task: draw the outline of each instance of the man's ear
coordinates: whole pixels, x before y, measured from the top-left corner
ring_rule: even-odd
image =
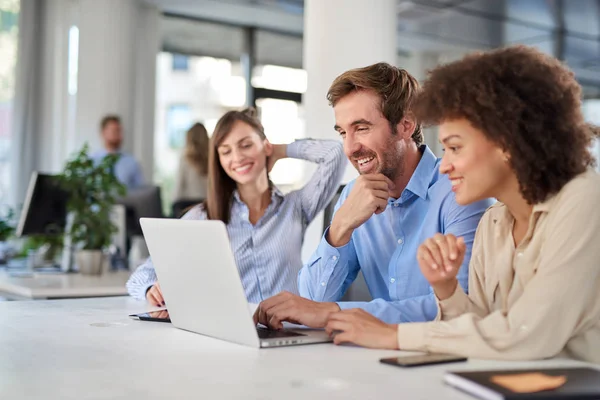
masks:
[[[268,141],[270,140],[265,139],[264,142],[265,152],[267,156],[271,156],[273,153],[273,145]]]
[[[407,112],[403,118],[399,122],[396,127],[397,129],[398,136],[402,137],[402,138],[407,140],[411,138],[415,130],[417,125],[416,120],[412,112]]]

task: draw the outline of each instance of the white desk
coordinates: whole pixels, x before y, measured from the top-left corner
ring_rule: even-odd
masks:
[[[10,299],[46,299],[112,296],[122,296],[127,294],[125,284],[130,275],[130,271],[110,271],[98,276],[83,275],[79,273],[35,273],[31,276],[13,276],[4,269],[0,271],[0,296],[6,297]]]
[[[130,320],[128,314],[146,309],[145,303],[123,297],[30,302],[0,302],[0,398],[5,399],[196,399],[296,399],[307,400],[330,399],[400,399],[419,400],[446,399],[463,400],[471,398],[442,383],[443,372],[448,369],[470,369],[581,365],[575,361],[556,360],[533,363],[507,363],[480,361],[405,369],[379,364],[379,358],[397,355],[402,352],[370,350],[354,347],[323,344],[266,349],[254,349],[176,329],[171,324]]]

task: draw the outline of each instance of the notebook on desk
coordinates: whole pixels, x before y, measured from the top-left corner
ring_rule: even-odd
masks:
[[[444,378],[445,383],[481,399],[487,400],[564,399],[574,400],[585,399],[600,399],[600,371],[590,368],[568,368],[517,370],[476,371],[454,372],[447,372]],[[538,379],[539,376],[545,376],[550,383],[560,381],[564,382],[554,389],[531,392],[519,392],[519,378],[525,377],[525,383],[532,383],[532,380]]]

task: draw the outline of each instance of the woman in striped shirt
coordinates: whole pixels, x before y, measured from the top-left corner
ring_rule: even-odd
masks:
[[[284,290],[297,293],[297,275],[302,265],[301,250],[304,234],[309,223],[329,202],[338,188],[346,163],[341,142],[326,140],[299,140],[287,145],[272,145],[266,138],[263,127],[251,108],[243,111],[229,111],[218,122],[210,142],[208,196],[205,202],[191,209],[183,218],[201,220],[207,219],[220,220],[226,224],[233,252],[248,302],[257,303]],[[275,163],[282,158],[297,158],[317,163],[318,167],[311,179],[302,189],[284,195],[270,182],[268,174]],[[126,285],[130,295],[138,299],[146,299],[153,305],[161,306],[165,304],[151,259],[147,259],[132,275]]]

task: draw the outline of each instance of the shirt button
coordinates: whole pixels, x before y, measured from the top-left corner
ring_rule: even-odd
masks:
[[[391,278],[390,281],[390,283],[395,283],[396,279],[395,281],[395,278]]]
[[[322,287],[326,286],[326,283],[325,282],[321,282],[321,286],[324,286]]]
[[[403,239],[401,238],[399,239],[398,239],[397,243],[399,244],[403,244]]]
[[[519,258],[523,256],[523,254],[524,253],[521,252],[517,253],[517,257],[519,257]]]
[[[394,207],[399,207],[399,203],[394,203]]]
[[[332,256],[332,260],[335,261],[337,260],[337,256]]]

